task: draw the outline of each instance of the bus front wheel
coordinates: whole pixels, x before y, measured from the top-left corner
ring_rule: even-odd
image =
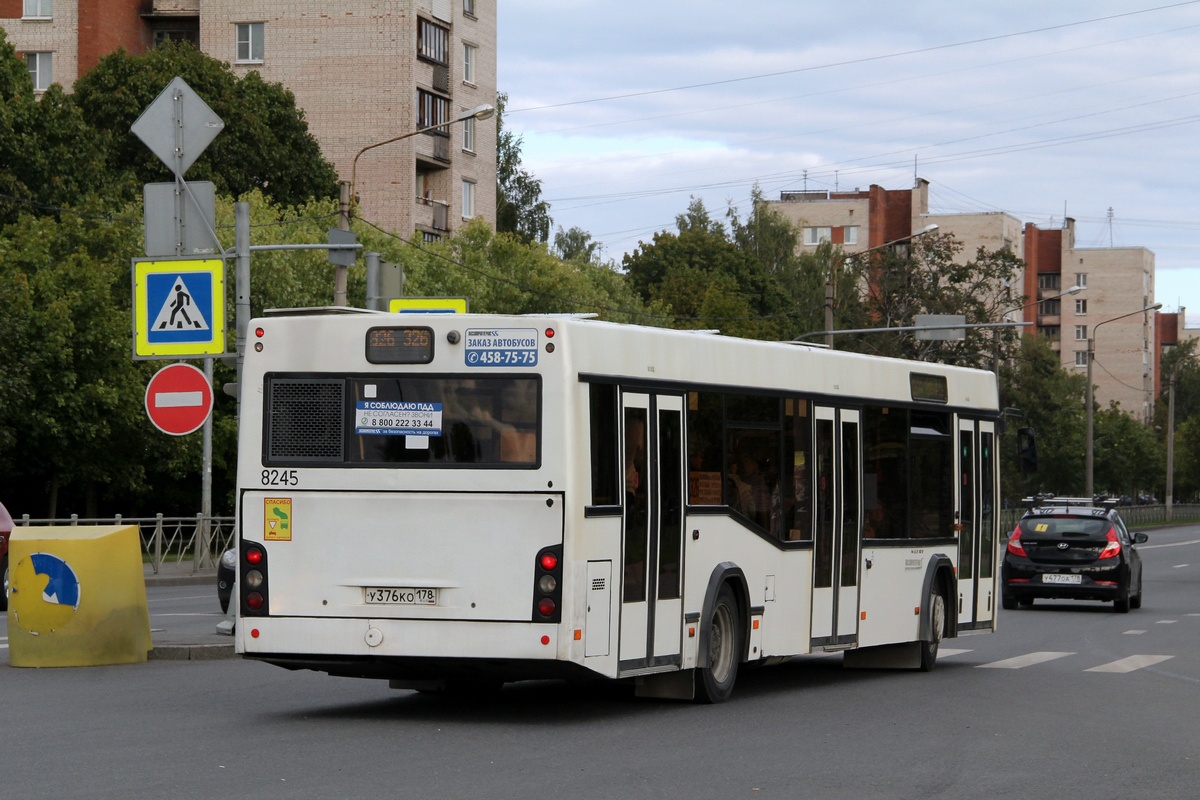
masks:
[[[738,671],[741,636],[739,610],[734,594],[729,585],[725,583],[719,591],[707,624],[707,665],[698,669],[697,700],[706,703],[722,703],[731,695]]]

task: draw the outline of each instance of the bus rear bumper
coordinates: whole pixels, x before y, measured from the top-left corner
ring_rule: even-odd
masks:
[[[311,669],[341,676],[417,680],[439,680],[449,678],[498,678],[506,680],[596,675],[592,671],[559,657],[557,625],[516,622],[498,622],[323,618],[242,617],[236,625],[237,650],[245,656],[291,669]]]

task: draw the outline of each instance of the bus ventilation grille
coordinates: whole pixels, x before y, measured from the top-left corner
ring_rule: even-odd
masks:
[[[345,385],[343,380],[276,379],[268,379],[268,401],[266,441],[266,459],[268,463],[281,462],[324,462],[341,463],[344,458],[344,406]]]

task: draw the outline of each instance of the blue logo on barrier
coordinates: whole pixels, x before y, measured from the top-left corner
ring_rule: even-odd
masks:
[[[68,564],[56,556],[46,553],[33,553],[31,559],[35,573],[48,576],[49,580],[42,594],[42,599],[48,603],[69,606],[74,610],[78,609],[80,590],[79,582],[74,572]]]

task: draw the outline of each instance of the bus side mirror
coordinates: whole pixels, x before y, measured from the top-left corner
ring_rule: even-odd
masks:
[[[1037,458],[1036,439],[1034,431],[1030,426],[1017,430],[1017,450],[1019,469],[1022,474],[1031,474],[1037,472]]]

